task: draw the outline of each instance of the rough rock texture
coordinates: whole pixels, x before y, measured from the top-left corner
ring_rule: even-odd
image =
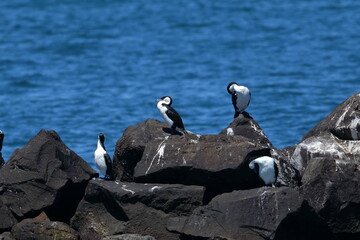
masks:
[[[320,135],[324,132],[330,132],[334,134],[338,138],[344,140],[360,140],[360,92],[351,96],[337,107],[332,113],[318,124],[310,131],[305,135],[303,136],[303,140],[311,137]]]
[[[168,221],[168,229],[185,235],[184,239],[191,239],[191,237],[200,237],[206,239],[212,239],[217,237],[223,239],[249,239],[253,240],[274,239],[335,239],[330,230],[326,225],[302,197],[297,190],[285,187],[279,188],[272,188],[265,187],[258,189],[236,191],[215,197],[207,206],[200,207],[195,210],[191,216],[187,217],[177,217],[173,218]]]
[[[14,240],[16,239],[12,236],[11,232],[5,232],[1,234],[0,235],[0,240]]]
[[[277,179],[275,185],[278,186],[282,186],[297,187],[301,185],[301,176],[300,172],[293,163],[294,162],[290,161],[291,158],[289,152],[293,153],[293,151],[294,147],[289,147],[281,150],[275,149],[271,149],[271,157],[273,157],[278,168],[278,174]]]
[[[23,148],[15,151],[9,160],[0,170],[0,234],[0,239],[78,239],[179,240],[284,240],[293,239],[298,240],[319,239],[360,240],[360,135],[360,92],[350,97],[306,135],[298,144],[280,150],[274,148],[254,119],[243,113],[218,135],[172,135],[169,126],[152,118],[128,128],[117,143],[114,160],[117,179],[124,180],[114,182],[91,178],[98,175],[78,156],[65,146],[54,131],[42,131]],[[248,165],[251,160],[261,156],[270,156],[274,158],[279,170],[275,187],[261,187],[264,183]],[[70,223],[74,230],[64,223]],[[41,212],[45,212],[34,219]]]
[[[249,139],[239,136],[235,136],[231,137],[219,135],[213,135],[191,136],[185,135],[183,136],[169,136],[162,140],[155,140],[147,144],[141,161],[137,164],[134,173],[135,181],[142,182],[150,182],[173,183],[202,185],[205,186],[219,185],[219,187],[232,186],[239,188],[249,188],[259,186],[258,177],[248,166],[248,162],[249,156],[257,156],[268,155],[270,151],[267,147]]]
[[[275,185],[280,186],[293,186],[291,187],[299,186],[300,182],[300,175],[297,169],[293,166],[289,160],[289,156],[284,155],[285,152],[279,151],[272,146],[272,144],[266,136],[264,132],[259,125],[247,112],[241,114],[230,123],[229,126],[220,132],[220,135],[235,136],[241,136],[257,141],[257,143],[263,145],[267,145],[271,150],[270,154],[265,154],[274,158],[278,168],[278,173],[277,180]],[[253,156],[252,158],[259,157],[257,156]]]
[[[56,220],[68,222],[75,211],[78,203],[82,197],[88,182],[91,178],[98,175],[82,158],[65,146],[56,132],[42,130],[21,149],[15,150],[9,160],[0,170],[0,200],[13,214],[19,220],[26,218],[37,216],[41,211],[45,211],[51,220]]]
[[[136,234],[125,234],[121,235],[118,235],[110,236],[102,238],[102,240],[157,240],[154,237],[150,236],[144,236]]]
[[[116,179],[123,181],[133,181],[133,170],[137,163],[141,160],[143,152],[147,143],[155,139],[163,139],[170,134],[168,125],[157,120],[152,119],[148,119],[140,124],[128,127],[123,134],[123,136],[117,141],[114,155],[113,159],[114,165],[114,172],[116,176]]]
[[[348,240],[353,239],[360,239],[360,166],[351,162],[348,162],[325,158],[315,158],[309,163],[303,177],[303,183],[301,190],[305,197],[314,208],[319,215],[325,219],[332,230],[340,239]]]
[[[360,93],[358,93],[353,95],[341,104],[328,116],[304,136],[299,144],[296,145],[292,153],[288,151],[292,164],[303,174],[311,159],[319,157],[324,157],[330,159],[334,159],[338,161],[342,161],[351,162],[355,164],[359,164],[360,158],[360,142],[359,138],[360,130]]]
[[[79,231],[82,239],[101,239],[101,237],[106,236],[123,233],[139,233],[153,236],[157,239],[178,239],[177,234],[170,233],[165,229],[167,218],[182,215],[189,215],[193,209],[201,205],[204,193],[204,188],[199,186],[166,185],[144,184],[121,182],[113,182],[96,179],[91,181],[88,186],[84,198],[79,205],[75,215],[71,221],[71,225]]]
[[[16,240],[31,240],[35,239],[40,240],[58,239],[67,240],[78,240],[79,236],[77,232],[71,228],[67,224],[60,222],[55,222],[47,220],[25,219],[17,224],[13,227],[11,232],[13,236]]]
[[[18,222],[16,218],[15,218],[11,212],[7,207],[8,206],[3,205],[3,204],[0,199],[0,218],[1,216],[0,225],[0,232],[7,231],[5,230],[10,230],[12,226],[16,224]]]
[[[270,148],[272,148],[272,144],[271,143],[264,133],[264,132],[259,125],[248,113],[244,112],[234,119],[232,123],[230,123],[228,127],[223,130],[219,133],[220,135],[233,136],[242,136],[249,139],[253,139],[257,141],[259,144],[266,145]]]

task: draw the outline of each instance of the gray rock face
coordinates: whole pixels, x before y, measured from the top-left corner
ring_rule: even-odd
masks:
[[[166,124],[154,119],[149,119],[137,125],[128,127],[123,134],[123,136],[117,141],[114,155],[113,159],[114,165],[114,171],[117,176],[116,179],[123,181],[133,181],[133,171],[137,163],[141,160],[143,152],[147,143],[155,139],[164,139],[165,137],[170,135]]]
[[[261,186],[258,176],[248,167],[250,156],[259,156],[269,154],[270,150],[266,146],[257,144],[255,141],[239,136],[206,135],[198,136],[185,136],[169,136],[162,140],[155,140],[146,145],[142,159],[137,165],[134,172],[135,181],[140,182],[152,182],[169,183],[190,184],[206,186],[217,186],[220,188],[239,189]]]
[[[271,143],[259,125],[249,114],[245,112],[246,113],[239,114],[239,116],[233,120],[233,122],[229,124],[230,125],[219,133],[220,135],[233,136],[242,136],[246,138],[256,140],[258,144],[265,145],[266,145],[270,148],[273,148]]]
[[[12,236],[11,232],[5,232],[1,234],[0,235],[0,240],[14,240],[16,239]]]
[[[155,120],[149,119],[142,123],[128,128],[120,140],[118,141],[114,157],[114,164],[119,179],[144,183],[164,183],[207,186],[207,200],[220,193],[241,189],[248,189],[263,186],[264,182],[259,177],[248,165],[253,158],[264,156],[270,156],[274,149],[255,120],[248,116],[239,115],[220,135],[202,135],[190,134],[181,136],[177,135],[171,135],[166,131],[167,125]],[[287,161],[276,159],[279,169],[279,180],[276,185],[280,186],[284,185],[297,186],[296,171]]]
[[[300,143],[296,145],[290,157],[292,164],[303,174],[308,164],[313,158],[322,157],[339,161],[351,162],[355,164],[359,164],[360,158],[360,142],[359,138],[360,130],[360,93],[358,93],[353,95],[341,104],[327,117],[304,136]]]
[[[18,222],[17,220],[12,213],[0,200],[0,214],[1,218],[0,225],[0,232],[7,231],[5,230],[10,230],[12,226],[16,224]]]
[[[101,240],[157,240],[154,237],[150,236],[144,236],[136,234],[121,234],[123,235],[118,235],[105,237]]]
[[[67,147],[63,143],[58,135],[55,131],[48,131],[42,130],[21,149],[17,149],[12,155],[9,160],[0,170],[0,200],[12,213],[18,219],[22,219],[36,216],[42,211],[46,211],[47,215],[53,220],[68,221],[75,211],[78,203],[81,199],[88,181],[97,174],[87,163]]]
[[[96,179],[91,181],[87,188],[85,196],[79,205],[75,215],[71,221],[71,225],[79,231],[82,239],[100,239],[104,236],[109,236],[124,233],[130,233],[134,234],[139,233],[153,236],[157,239],[178,239],[178,235],[168,232],[165,227],[167,219],[170,217],[190,214],[192,210],[201,205],[204,193],[204,188],[199,186],[166,185],[144,184],[121,182],[113,182]]]
[[[290,188],[272,188],[265,187],[258,189],[246,190],[223,194],[214,198],[207,206],[200,207],[195,210],[191,216],[173,218],[168,221],[168,229],[190,237],[198,237],[210,239],[218,238],[225,239],[325,239],[335,239],[330,230],[326,225],[301,196],[297,190]]]
[[[301,190],[305,197],[323,219],[325,219],[332,231],[342,239],[359,239],[360,235],[360,173],[359,165],[353,163],[331,159],[323,158],[315,158],[309,163],[303,177],[303,183]]]
[[[351,96],[337,107],[332,113],[318,124],[310,131],[305,135],[303,136],[303,140],[307,139],[311,137],[320,135],[324,132],[330,132],[339,139],[344,140],[360,140],[360,92]]]
[[[79,236],[77,232],[71,228],[67,224],[60,222],[54,222],[46,220],[29,219],[25,219],[19,223],[14,226],[11,232],[13,236],[16,240],[31,240],[35,239],[40,240],[58,239],[67,240],[78,240]]]

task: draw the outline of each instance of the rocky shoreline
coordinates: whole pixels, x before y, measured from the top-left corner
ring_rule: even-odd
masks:
[[[167,124],[151,119],[127,128],[117,143],[113,158],[116,181],[110,181],[98,178],[98,173],[80,157],[66,146],[56,132],[42,130],[22,148],[15,151],[6,163],[0,158],[0,239],[42,239],[171,240],[225,240],[244,239],[249,240],[328,239],[351,240],[360,239],[360,92],[350,97],[336,108],[332,113],[306,134],[298,144],[282,149],[275,149],[258,124],[249,114],[242,114],[217,135],[170,135]],[[271,186],[266,186],[262,180],[248,165],[252,160],[262,156],[274,157],[278,172],[276,182]]]

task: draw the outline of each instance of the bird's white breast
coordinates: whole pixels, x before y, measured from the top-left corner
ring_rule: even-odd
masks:
[[[171,126],[173,125],[173,121],[168,117],[166,113],[167,109],[166,107],[162,105],[163,101],[162,103],[161,101],[157,103],[157,107],[166,123]]]
[[[94,157],[96,166],[105,177],[106,173],[107,168],[104,156],[106,153],[106,152],[102,147],[98,147],[94,153]]]
[[[260,176],[267,186],[268,185],[275,183],[276,179],[275,172],[274,163],[275,165],[275,160],[272,158],[268,156],[265,156],[257,158],[250,162],[249,166],[252,170],[253,169],[255,168],[255,164],[256,162],[259,166],[259,178]]]
[[[250,92],[248,88],[243,86],[234,86],[234,89],[236,93],[237,99],[237,106],[239,110],[239,111],[243,111],[248,106],[250,99]]]

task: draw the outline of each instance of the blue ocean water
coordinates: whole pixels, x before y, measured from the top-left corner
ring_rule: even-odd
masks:
[[[109,154],[113,154],[115,144],[127,127],[141,122],[148,118],[162,119],[156,107],[155,99],[167,95],[173,96],[173,106],[181,114],[187,129],[198,134],[217,134],[233,120],[233,109],[230,96],[226,91],[227,84],[232,81],[248,86],[253,94],[248,111],[260,125],[272,143],[279,148],[295,144],[312,128],[346,98],[360,90],[360,0],[329,1],[325,0],[273,0],[218,1],[198,0],[149,1],[145,0],[89,0],[85,1],[55,0],[2,0],[0,6],[0,128],[6,134],[2,154],[7,160],[14,150],[22,146],[41,129],[55,129],[65,143],[93,166],[93,152],[96,147],[97,135],[101,132],[106,135],[106,144]]]

